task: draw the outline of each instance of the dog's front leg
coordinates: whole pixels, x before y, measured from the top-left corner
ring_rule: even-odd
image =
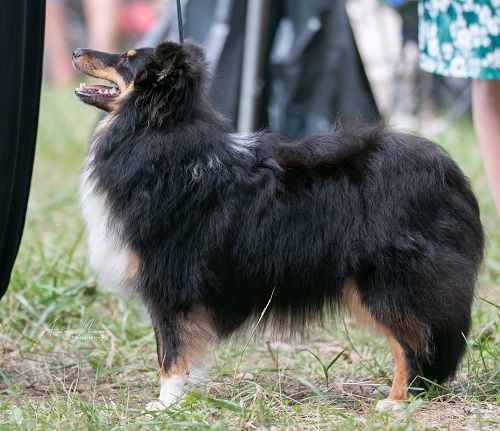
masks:
[[[177,316],[171,313],[165,313],[165,316],[153,316],[157,346],[158,359],[160,370],[160,393],[159,400],[148,404],[147,409],[152,410],[164,409],[179,400],[183,394],[185,382],[198,383],[203,379],[203,372],[201,366],[201,362],[208,343],[215,338],[215,333],[210,316],[202,306],[193,306],[190,311]]]

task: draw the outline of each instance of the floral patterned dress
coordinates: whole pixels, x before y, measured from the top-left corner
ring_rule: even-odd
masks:
[[[421,68],[429,72],[460,78],[485,79],[500,79],[500,0],[419,0],[419,34],[420,64]]]

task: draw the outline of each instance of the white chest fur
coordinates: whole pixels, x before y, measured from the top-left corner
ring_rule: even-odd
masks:
[[[100,286],[112,290],[122,287],[131,287],[138,271],[138,257],[120,238],[119,233],[120,226],[110,224],[110,209],[106,202],[106,195],[95,192],[94,183],[90,176],[90,164],[88,162],[81,179],[80,190],[80,198],[83,216],[87,229],[90,265],[96,271]]]

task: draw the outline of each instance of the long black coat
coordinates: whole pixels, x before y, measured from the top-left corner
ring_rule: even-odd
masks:
[[[45,0],[1,0],[0,5],[0,48],[3,58],[0,64],[0,298],[6,292],[12,268],[18,249],[23,229],[32,170],[37,128],[42,68]]]

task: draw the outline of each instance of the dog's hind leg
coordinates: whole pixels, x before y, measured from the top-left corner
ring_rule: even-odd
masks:
[[[377,410],[396,410],[400,409],[400,403],[408,399],[408,391],[413,379],[412,371],[414,367],[409,355],[407,355],[407,351],[399,341],[387,330],[383,331],[387,338],[393,358],[394,364],[392,385],[388,398],[379,401],[376,406]]]
[[[399,341],[399,337],[371,313],[367,306],[363,302],[357,288],[356,282],[352,279],[348,279],[344,287],[343,296],[343,301],[352,316],[362,325],[381,333],[386,336],[392,353],[394,364],[394,374],[390,393],[387,399],[379,401],[376,409],[393,409],[398,408],[400,402],[407,399],[409,386],[414,377],[413,374],[415,366],[409,354],[409,348],[406,344]]]
[[[154,317],[158,359],[160,370],[160,393],[159,400],[148,404],[147,409],[152,410],[164,409],[181,398],[185,383],[200,383],[203,378],[203,371],[200,363],[207,346],[215,337],[212,322],[204,307],[193,307],[190,311],[174,319],[170,316],[164,319]]]

